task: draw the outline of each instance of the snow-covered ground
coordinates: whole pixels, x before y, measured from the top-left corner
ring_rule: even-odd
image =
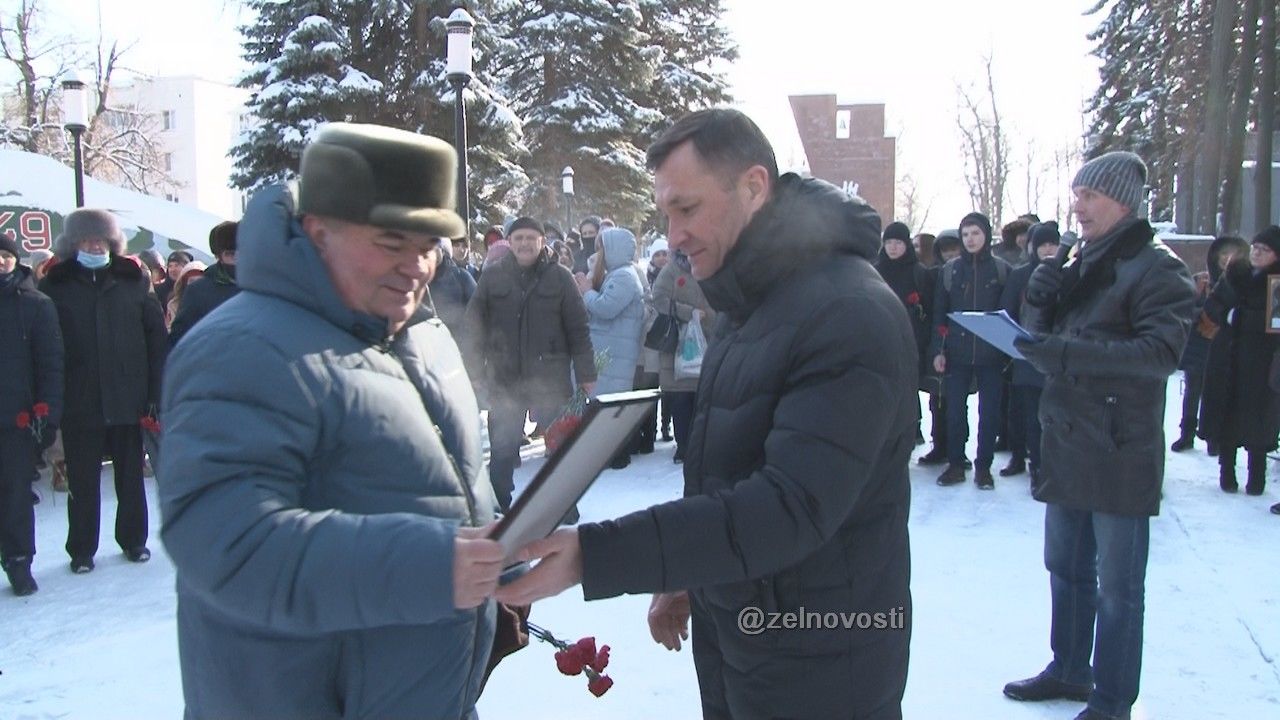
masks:
[[[1216,485],[1216,462],[1197,450],[1168,458],[1163,512],[1152,524],[1142,693],[1134,720],[1264,719],[1280,717],[1280,519],[1266,510],[1280,498],[1275,480],[1262,498],[1221,494]],[[910,719],[1070,719],[1082,706],[1074,703],[1022,704],[1005,699],[999,690],[1006,681],[1037,673],[1048,660],[1049,582],[1042,564],[1043,506],[1029,498],[1026,476],[998,482],[995,492],[981,492],[971,484],[943,489],[933,482],[937,469],[913,467],[912,533],[914,616],[911,670],[904,711]],[[70,574],[62,547],[66,529],[65,496],[51,494],[45,481],[37,514],[36,596],[19,599],[0,589],[0,719],[43,718],[176,718],[183,712],[174,623],[173,571],[153,529],[159,524],[151,485],[154,560],[142,566],[126,563],[110,537],[115,498],[104,481],[104,524],[97,571],[83,577]],[[601,699],[589,695],[583,677],[564,677],[555,670],[551,647],[536,643],[501,663],[478,707],[483,718],[698,718],[697,688],[689,652],[670,653],[651,642],[645,621],[648,597],[626,597],[586,604],[576,590],[534,606],[532,619],[569,640],[591,634],[614,648],[609,673],[617,684]],[[584,521],[604,519],[680,495],[680,467],[671,463],[672,444],[660,444],[657,453],[640,457],[625,471],[607,471],[580,504]],[[1179,381],[1170,382],[1169,431],[1176,431]],[[533,451],[516,478],[526,481],[540,462]]]

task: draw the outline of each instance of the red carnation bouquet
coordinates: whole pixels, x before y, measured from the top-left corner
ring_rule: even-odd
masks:
[[[47,426],[50,409],[48,403],[39,402],[34,404],[30,411],[23,410],[18,413],[15,419],[16,426],[20,429],[30,429],[38,445],[42,441],[43,435]]]
[[[526,623],[530,635],[557,648],[554,656],[557,667],[561,673],[570,676],[585,674],[588,679],[587,687],[592,694],[599,697],[606,693],[614,684],[613,680],[603,673],[610,659],[610,647],[606,644],[597,649],[595,637],[585,637],[572,644],[557,638],[546,629],[532,623]]]
[[[553,454],[574,432],[581,423],[582,418],[589,397],[585,391],[579,386],[556,420],[551,423],[547,428],[544,435],[544,442],[548,455]],[[593,362],[598,377],[608,363],[609,355],[607,349],[594,352]]]

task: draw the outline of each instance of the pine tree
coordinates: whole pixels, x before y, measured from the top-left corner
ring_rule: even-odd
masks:
[[[659,126],[646,128],[645,133],[638,141],[644,147],[672,122],[693,111],[726,103],[730,100],[727,81],[724,76],[723,65],[737,58],[737,50],[722,20],[723,0],[640,0],[641,30],[648,36],[650,44],[662,49],[663,55],[652,82],[645,92],[645,104],[663,116]]]
[[[504,28],[501,70],[508,94],[525,122],[526,140],[531,153],[527,166],[535,188],[526,204],[526,212],[544,217],[559,217],[560,169],[571,165],[575,172],[576,206],[583,215],[591,212],[613,216],[622,226],[638,227],[650,210],[651,183],[644,161],[644,150],[635,143],[643,130],[662,121],[661,113],[641,103],[652,82],[662,53],[641,31],[642,17],[636,0],[547,0],[536,4],[506,3],[497,14]]]
[[[254,67],[241,82],[242,87],[255,88],[248,105],[259,122],[248,130],[242,143],[233,149],[237,169],[231,181],[236,187],[252,189],[283,180],[297,171],[302,150],[321,123],[332,120],[364,120],[358,109],[375,105],[382,91],[382,84],[351,64],[349,36],[339,32],[334,20],[341,20],[345,3],[316,0],[294,3],[280,3],[269,0],[251,0],[250,7],[258,12],[258,23],[245,29],[245,57]]]

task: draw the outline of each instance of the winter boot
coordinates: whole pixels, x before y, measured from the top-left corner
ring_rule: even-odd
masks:
[[[1239,490],[1238,486],[1234,464],[1227,464],[1225,461],[1220,464],[1220,487],[1223,492],[1230,493],[1235,493]]]
[[[1015,457],[1011,459],[1007,465],[999,471],[1000,477],[1010,477],[1022,474],[1026,471],[1026,464],[1024,459]]]
[[[3,561],[3,568],[13,592],[17,597],[28,596],[38,591],[38,586],[31,573],[31,557],[23,556],[10,559]]]
[[[975,481],[978,488],[984,490],[994,490],[994,480],[991,471],[989,467],[982,468],[977,468],[975,472]]]
[[[941,486],[950,486],[966,482],[966,471],[963,465],[959,464],[949,464],[947,468],[937,479],[937,484]]]
[[[1174,452],[1181,452],[1194,447],[1194,435],[1183,433],[1180,437],[1171,444],[1170,449]]]
[[[923,466],[928,466],[939,465],[947,462],[947,452],[945,448],[935,444],[933,448],[927,453],[921,456],[917,459],[917,463]]]
[[[1280,503],[1276,503],[1270,507],[1270,512],[1276,515],[1280,515]]]
[[[1248,452],[1248,473],[1245,491],[1248,496],[1259,496],[1264,493],[1267,456],[1264,452]]]

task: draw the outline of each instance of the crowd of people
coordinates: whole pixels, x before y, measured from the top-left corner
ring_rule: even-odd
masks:
[[[587,599],[650,591],[653,638],[676,650],[692,625],[706,717],[859,708],[868,717],[895,717],[906,675],[908,635],[879,634],[863,648],[803,635],[787,661],[731,629],[742,602],[909,608],[906,465],[925,440],[924,404],[931,415],[930,448],[914,462],[942,468],[937,485],[995,489],[995,453],[1010,453],[998,476],[1029,475],[1032,494],[1047,504],[1045,558],[1053,592],[1052,661],[1041,674],[1004,687],[1014,700],[1080,699],[1085,720],[1125,717],[1137,694],[1149,518],[1158,513],[1163,479],[1165,381],[1179,367],[1185,380],[1178,453],[1202,437],[1220,461],[1220,489],[1235,493],[1238,449],[1247,455],[1246,493],[1260,496],[1280,429],[1280,335],[1272,333],[1271,277],[1280,276],[1280,226],[1244,239],[1217,238],[1195,280],[1137,213],[1147,168],[1133,153],[1110,153],[1086,163],[1073,182],[1080,237],[1029,214],[999,228],[977,211],[935,236],[881,220],[864,204],[819,181],[780,173],[764,135],[740,112],[696,112],[668,131],[648,152],[669,237],[649,244],[611,220],[588,216],[569,232],[526,215],[489,228],[474,246],[453,207],[453,151],[438,139],[372,126],[329,124],[305,151],[296,192],[282,186],[258,192],[241,220],[212,227],[208,267],[187,252],[130,254],[112,212],[85,208],[68,215],[52,254],[23,258],[15,241],[0,235],[0,419],[0,500],[0,555],[14,594],[36,593],[32,479],[45,463],[69,491],[67,552],[72,573],[92,572],[99,539],[101,462],[111,459],[116,493],[115,541],[130,562],[150,559],[144,474],[155,469],[163,514],[162,534],[178,573],[180,653],[191,716],[326,714],[337,696],[383,711],[427,707],[466,717],[500,648],[488,645],[508,606],[515,608],[582,582]],[[667,440],[686,477],[686,498],[612,521],[567,528],[527,548],[516,580],[485,528],[512,504],[522,446],[544,433],[581,397],[658,387],[662,406],[609,463],[616,470]],[[952,313],[1003,310],[1028,330],[1013,359],[952,318]],[[681,340],[692,325],[712,343],[700,371],[688,372]],[[858,683],[833,676],[830,654],[847,653]],[[350,162],[382,181],[353,193]],[[976,454],[969,458],[969,396],[977,394]],[[288,683],[268,682],[282,662],[297,669]],[[490,443],[486,462],[478,424],[483,410]],[[766,684],[731,668],[765,668]],[[332,634],[350,632],[359,643],[331,645]],[[413,674],[418,664],[439,670],[428,682]]]

